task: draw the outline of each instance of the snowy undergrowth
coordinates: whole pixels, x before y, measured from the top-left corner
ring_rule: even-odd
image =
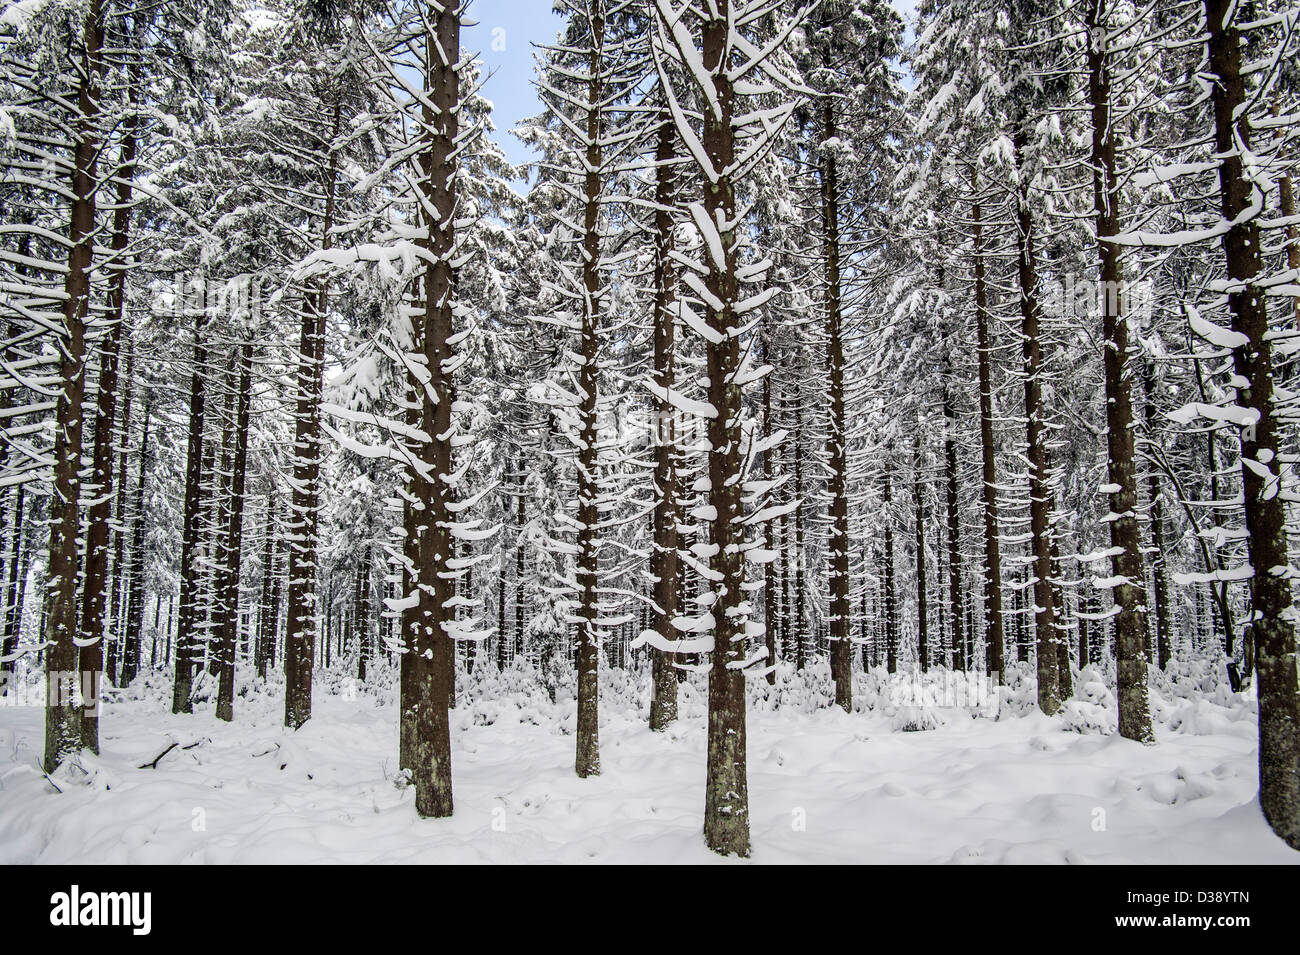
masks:
[[[647,674],[606,668],[601,675],[601,776],[581,781],[573,774],[573,673],[558,665],[547,676],[523,665],[461,672],[452,724],[456,812],[450,820],[419,820],[396,764],[395,673],[382,662],[363,686],[339,671],[317,672],[313,719],[296,734],[282,729],[283,686],[276,675],[265,685],[241,668],[234,724],[213,719],[210,685],[201,680],[193,716],[170,715],[170,681],[162,674],[145,675],[128,690],[110,692],[102,721],[103,753],[83,756],[48,780],[37,769],[44,715],[38,706],[0,706],[0,862],[289,862],[711,861],[699,835],[703,795],[706,677],[691,672],[679,686],[680,720],[665,734],[646,730]],[[1032,670],[1016,663],[1002,687],[939,671],[925,680],[877,671],[856,674],[853,714],[833,708],[833,687],[822,661],[801,672],[778,666],[774,684],[751,679],[748,750],[754,862],[1298,862],[1300,857],[1269,833],[1256,804],[1255,704],[1251,695],[1230,692],[1218,661],[1181,661],[1151,678],[1151,705],[1159,744],[1147,748],[1114,735],[1114,674],[1106,666],[1076,672],[1072,696],[1059,717],[1038,714]]]

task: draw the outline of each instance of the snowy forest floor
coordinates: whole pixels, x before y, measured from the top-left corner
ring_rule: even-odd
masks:
[[[500,674],[488,666],[463,681],[453,720],[454,817],[421,821],[397,769],[397,712],[390,670],[361,690],[337,673],[318,672],[313,719],[296,733],[281,727],[282,687],[241,674],[234,724],[215,721],[210,700],[200,699],[192,716],[171,716],[169,683],[159,674],[142,678],[128,691],[112,691],[101,721],[102,753],[61,768],[52,785],[37,768],[44,734],[40,706],[0,706],[0,863],[717,862],[700,837],[705,767],[704,678],[697,674],[681,687],[682,717],[669,733],[651,734],[643,720],[648,690],[644,677],[612,669],[601,674],[601,776],[580,781],[574,774],[574,702],[560,673],[554,701],[537,673],[520,666]],[[1271,834],[1257,806],[1255,701],[1228,691],[1211,662],[1193,661],[1153,675],[1152,707],[1159,743],[1147,748],[1113,734],[1114,702],[1103,671],[1085,669],[1063,714],[1047,719],[1034,709],[1031,675],[1023,668],[979,707],[907,705],[903,684],[880,673],[858,674],[852,715],[828,706],[829,675],[820,663],[801,676],[784,667],[776,690],[752,680],[748,734],[753,862],[992,863],[1300,863],[1300,856]]]

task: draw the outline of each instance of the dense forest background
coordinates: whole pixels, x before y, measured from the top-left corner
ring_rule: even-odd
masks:
[[[290,728],[311,719],[313,680],[398,684],[401,755],[425,816],[452,813],[449,709],[478,672],[517,669],[577,695],[576,773],[599,773],[599,672],[618,669],[642,688],[652,729],[675,720],[678,681],[708,674],[707,841],[716,851],[746,854],[745,698],[799,688],[852,712],[855,673],[949,673],[971,697],[1023,679],[1049,716],[1074,696],[1085,667],[1113,687],[1114,731],[1150,743],[1150,671],[1203,659],[1258,695],[1262,805],[1274,830],[1300,848],[1300,715],[1292,602],[1300,271],[1295,196],[1300,8],[1280,2],[1076,0],[922,2],[913,39],[885,0],[556,0],[563,32],[534,53],[541,112],[513,131],[539,158],[522,170],[506,161],[473,51],[462,48],[460,6],[400,0],[24,0],[0,13],[0,659],[12,692],[44,684],[47,771],[99,740],[99,687],[168,680],[175,713],[210,704],[229,722],[251,682],[280,684]]]

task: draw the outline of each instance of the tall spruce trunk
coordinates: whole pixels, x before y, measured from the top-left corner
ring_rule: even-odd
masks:
[[[97,686],[104,666],[105,612],[107,598],[110,519],[113,496],[115,417],[118,386],[118,362],[125,318],[126,266],[131,215],[132,185],[136,162],[139,118],[133,110],[125,121],[116,182],[112,237],[109,249],[115,266],[109,276],[107,328],[100,346],[100,364],[91,476],[93,495],[87,509],[79,667],[84,679]],[[82,746],[99,753],[98,706],[88,706],[83,710],[81,725]]]
[[[964,619],[962,612],[961,542],[956,439],[957,422],[951,382],[951,364],[949,360],[943,395],[945,467],[948,540],[949,606],[951,620],[950,632],[953,651],[953,670],[964,670],[967,666]]]
[[[653,546],[650,572],[654,581],[655,628],[662,642],[677,639],[671,622],[678,610],[677,526],[680,520],[676,489],[676,413],[666,394],[656,402],[657,421],[654,477],[656,497],[652,518]],[[664,390],[674,387],[676,285],[678,272],[670,256],[673,250],[673,206],[677,200],[677,177],[673,168],[675,131],[666,113],[660,120],[656,144],[656,194],[655,227],[653,376],[656,385]],[[671,652],[652,647],[652,673],[650,729],[660,731],[677,718],[677,680]]]
[[[767,560],[763,566],[764,641],[767,654],[767,667],[766,680],[771,687],[776,685],[776,665],[778,658],[778,593],[775,561]],[[773,415],[771,375],[766,375],[763,380],[762,388],[763,420],[763,441],[771,439]],[[762,472],[764,481],[769,482],[773,480],[772,449],[768,448],[762,454]],[[774,521],[764,523],[764,550],[772,551],[776,543]],[[762,356],[765,364],[770,362],[771,352],[765,329],[761,337]]]
[[[196,309],[190,390],[186,472],[183,511],[180,592],[175,646],[172,713],[192,713],[191,693],[197,646],[200,576],[199,556],[201,547],[200,526],[205,449],[206,360],[206,315],[201,305]]]
[[[453,334],[454,275],[451,259],[455,247],[456,169],[455,150],[459,124],[459,79],[456,69],[460,48],[459,6],[450,4],[435,11],[430,32],[426,33],[423,122],[426,147],[420,159],[422,200],[427,211],[426,265],[422,278],[424,306],[416,338],[430,376],[428,384],[416,390],[419,428],[429,438],[418,447],[430,480],[408,467],[408,493],[418,507],[407,507],[408,556],[414,560],[410,582],[418,599],[413,613],[404,614],[408,652],[404,654],[403,705],[411,723],[403,728],[411,736],[404,747],[416,790],[416,810],[423,817],[446,817],[453,812],[449,712],[453,691],[454,647],[449,626],[455,619],[454,540],[451,533],[450,489],[445,477],[452,474]]]
[[[1253,639],[1259,706],[1259,766],[1261,807],[1272,829],[1293,848],[1300,850],[1300,672],[1297,667],[1295,628],[1292,619],[1286,512],[1277,469],[1278,424],[1274,408],[1272,353],[1264,293],[1257,283],[1262,268],[1259,231],[1255,217],[1243,215],[1250,205],[1255,187],[1243,166],[1242,151],[1250,149],[1251,137],[1242,67],[1241,36],[1229,15],[1237,9],[1229,0],[1205,0],[1208,64],[1215,81],[1211,86],[1222,217],[1232,225],[1221,239],[1232,289],[1228,296],[1232,328],[1241,342],[1232,349],[1233,371],[1245,383],[1236,389],[1238,403],[1258,415],[1254,425],[1241,429],[1241,457],[1248,554],[1254,570],[1252,601],[1255,613],[1249,627]]]
[[[301,317],[294,422],[293,482],[288,541],[288,615],[284,639],[285,693],[285,726],[296,730],[311,716],[312,676],[316,639],[319,482],[321,455],[321,410],[328,295],[323,279],[318,281],[315,288],[304,294]],[[331,248],[335,210],[338,158],[334,148],[341,126],[341,100],[336,99],[328,145],[329,155],[323,175],[325,204],[321,235],[321,249]]]
[[[1154,553],[1152,559],[1152,572],[1156,620],[1156,662],[1161,669],[1165,669],[1172,658],[1172,626],[1167,569],[1168,564],[1165,539],[1164,498],[1157,469],[1153,467],[1148,469],[1147,479],[1151,513],[1151,534]],[[1155,401],[1156,385],[1154,363],[1147,358],[1144,362],[1144,389],[1145,393],[1144,416],[1148,439],[1154,445],[1158,445],[1160,432]]]
[[[145,556],[145,497],[151,410],[150,396],[146,390],[144,397],[143,422],[138,459],[138,470],[134,501],[131,532],[130,564],[127,603],[127,624],[125,628],[120,682],[122,686],[129,686],[139,673],[142,649],[141,645],[145,594],[144,570]]]
[[[925,517],[922,469],[921,440],[921,429],[918,423],[913,449],[914,475],[915,535],[917,592],[918,642],[919,665],[922,672],[928,671],[931,664],[931,651],[929,645],[927,603],[927,578],[925,554]]]
[[[216,718],[229,722],[233,717],[235,662],[238,646],[240,575],[242,551],[242,534],[251,395],[251,346],[247,341],[236,345],[238,376],[233,425],[234,437],[227,511],[228,521],[225,536],[224,613],[219,623],[217,636],[218,654],[218,688],[216,708]]]
[[[271,599],[275,570],[276,544],[274,488],[268,490],[264,512],[265,517],[262,561],[262,576],[260,600],[258,635],[254,647],[254,666],[260,679],[266,680],[271,664],[271,648],[274,641],[275,617],[279,609],[274,607]]]
[[[50,537],[43,632],[47,646],[44,769],[51,773],[81,746],[82,707],[78,700],[79,691],[92,717],[98,716],[98,688],[94,676],[78,678],[77,620],[78,549],[82,498],[80,475],[83,446],[86,337],[95,226],[100,81],[103,70],[104,14],[100,0],[90,0],[79,40],[72,40],[79,63],[79,84],[72,133],[71,203],[60,348],[59,387],[55,416],[53,486],[49,501]]]
[[[711,536],[715,600],[709,610],[714,622],[708,693],[707,767],[704,833],[709,848],[721,854],[749,855],[750,840],[746,753],[745,673],[739,668],[745,658],[744,571],[740,547],[744,539],[738,522],[744,515],[740,488],[742,387],[734,380],[740,368],[740,346],[736,331],[742,323],[733,309],[740,298],[737,277],[737,218],[735,186],[730,174],[735,161],[734,90],[725,60],[730,22],[729,0],[719,0],[702,14],[702,63],[716,94],[717,110],[703,109],[702,144],[718,179],[703,186],[703,207],[708,220],[719,225],[723,262],[706,255],[709,266],[705,285],[716,303],[707,309],[707,322],[713,333],[705,347],[709,402],[717,413],[707,423],[709,491],[706,498],[712,507]]]
[[[18,641],[21,627],[27,549],[24,545],[24,524],[25,484],[20,483],[15,491],[14,518],[9,543],[9,559],[5,587],[3,629],[0,639],[0,678],[13,674]]]
[[[1033,600],[1037,656],[1037,698],[1040,709],[1047,715],[1054,715],[1059,708],[1056,618],[1051,581],[1051,492],[1046,443],[1047,435],[1041,378],[1043,357],[1040,336],[1041,312],[1036,264],[1034,225],[1023,159],[1028,137],[1022,123],[1015,131],[1013,139],[1020,182],[1016,198],[1017,268],[1024,374],[1025,411],[1027,420],[1027,450],[1032,546]]]
[[[127,341],[125,380],[127,384],[123,389],[123,405],[116,437],[116,453],[117,469],[114,511],[112,569],[107,618],[112,624],[105,632],[106,646],[105,673],[116,684],[118,677],[118,665],[124,633],[124,562],[127,531],[126,515],[128,450],[132,411],[132,393],[134,349],[130,337]]]
[[[977,334],[978,365],[984,542],[984,599],[986,666],[989,677],[1002,684],[1005,665],[1005,636],[1002,603],[1002,594],[992,376],[992,357],[986,272],[983,245],[981,203],[976,199],[972,204],[974,291]]]
[[[797,393],[794,406],[795,417],[794,440],[792,444],[794,479],[794,494],[797,505],[793,511],[794,535],[794,549],[793,554],[794,570],[793,613],[795,665],[798,672],[803,672],[807,664],[807,650],[808,646],[806,612],[807,603],[804,564],[805,553],[803,455],[803,416],[802,397]]]
[[[1091,154],[1103,332],[1110,512],[1108,520],[1112,550],[1112,575],[1120,581],[1113,589],[1119,612],[1115,619],[1119,732],[1123,737],[1148,743],[1155,742],[1149,712],[1147,682],[1145,574],[1137,513],[1137,488],[1130,378],[1128,371],[1128,325],[1125,310],[1123,263],[1119,246],[1108,239],[1120,233],[1120,182],[1117,175],[1115,118],[1112,114],[1106,7],[1107,0],[1090,0],[1088,15],[1089,44],[1087,56],[1092,127]]]
[[[526,517],[526,487],[524,481],[524,469],[522,451],[516,459],[517,477],[515,525],[517,530],[515,545],[514,599],[514,634],[515,654],[525,654],[525,625],[526,619],[524,577],[524,548],[522,544],[522,535]]]
[[[829,581],[829,628],[831,674],[835,687],[835,703],[848,712],[852,712],[852,648],[849,634],[850,618],[849,535],[844,367],[844,354],[839,231],[840,199],[837,168],[834,153],[823,149],[821,161],[821,194],[824,260],[824,297],[829,406],[827,424],[827,492],[830,498]],[[821,107],[825,141],[834,139],[838,134],[833,98],[824,96]]]
[[[885,450],[885,464],[883,478],[884,565],[884,604],[886,643],[886,671],[891,674],[897,672],[899,633],[898,613],[894,575],[894,546],[892,520],[892,443],[887,443]]]
[[[602,303],[600,264],[600,203],[602,192],[602,66],[605,26],[602,6],[594,5],[590,25],[591,31],[587,83],[582,282],[584,291],[581,315],[578,424],[579,434],[577,492],[578,497],[575,572],[579,594],[576,656],[577,702],[575,771],[580,778],[599,774],[599,647],[597,581],[599,572],[598,513],[597,500],[599,496],[597,414],[599,378],[599,343]]]

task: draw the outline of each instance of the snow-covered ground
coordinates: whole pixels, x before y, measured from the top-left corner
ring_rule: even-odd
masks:
[[[561,682],[555,701],[529,671],[482,672],[466,686],[453,718],[455,816],[421,821],[397,772],[396,708],[391,688],[355,691],[335,674],[318,675],[313,720],[295,734],[281,728],[280,688],[244,680],[233,725],[214,720],[211,701],[201,701],[190,718],[170,715],[167,682],[152,676],[105,706],[102,755],[62,769],[51,783],[39,770],[43,712],[36,706],[0,706],[0,863],[555,862],[709,862],[700,832],[704,787],[703,682],[682,686],[683,717],[669,734],[651,734],[642,722],[646,686],[614,670],[602,676],[601,776],[580,781],[572,772],[574,704]],[[1158,674],[1152,696],[1159,744],[1147,748],[1113,735],[1113,702],[1102,675],[1087,669],[1065,716],[1047,719],[1032,709],[1032,684],[1023,673],[983,707],[912,706],[881,674],[858,675],[853,715],[825,706],[830,680],[822,667],[800,680],[783,670],[780,691],[752,686],[748,749],[753,862],[1300,863],[1300,856],[1271,834],[1258,809],[1254,702],[1226,690],[1209,665],[1185,664],[1172,679]],[[142,768],[175,742],[154,768]]]

